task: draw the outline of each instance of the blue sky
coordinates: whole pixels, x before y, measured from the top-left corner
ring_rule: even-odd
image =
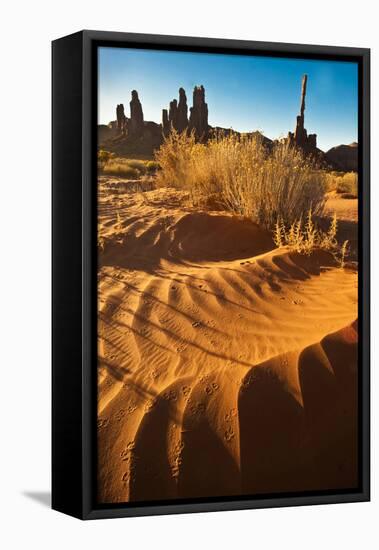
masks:
[[[212,126],[231,127],[239,131],[259,130],[271,139],[286,135],[289,130],[293,131],[299,109],[302,74],[308,74],[308,80],[305,117],[305,126],[309,133],[317,133],[319,147],[325,151],[341,143],[348,144],[357,140],[358,122],[358,69],[356,63],[252,56],[244,56],[100,47],[99,52],[99,94],[98,117],[99,123],[106,124],[116,118],[115,111],[117,103],[123,103],[128,117],[131,89],[137,89],[142,104],[145,120],[161,122],[161,108],[167,108],[170,101],[178,96],[178,90],[180,86],[186,90],[188,107],[192,106],[192,90],[195,85],[204,85],[209,112],[209,122]]]

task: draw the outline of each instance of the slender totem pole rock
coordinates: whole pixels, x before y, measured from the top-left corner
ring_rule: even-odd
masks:
[[[307,84],[308,77],[304,74],[302,81],[301,98],[300,109],[300,113],[297,117],[296,122],[296,126],[294,134],[292,135],[295,142],[297,146],[309,151],[317,147],[317,134],[307,134],[307,131],[304,126],[305,100],[306,96]]]
[[[307,75],[304,75],[302,81],[301,99],[300,110],[300,115],[297,116],[296,126],[294,135],[296,144],[302,146],[306,144],[307,140],[307,133],[304,127],[304,121],[305,101],[307,82]]]

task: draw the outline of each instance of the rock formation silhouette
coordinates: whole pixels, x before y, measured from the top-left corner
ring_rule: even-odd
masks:
[[[162,125],[163,133],[166,137],[169,134],[170,130],[170,125],[169,120],[168,113],[167,109],[162,109]]]
[[[142,134],[144,129],[144,120],[142,106],[140,101],[138,97],[138,93],[135,89],[131,92],[132,98],[130,104],[130,113],[129,130],[131,135],[137,136]]]
[[[190,110],[189,129],[195,131],[195,134],[198,139],[206,140],[208,136],[208,107],[205,101],[205,91],[204,86],[195,86],[193,93],[193,105]]]
[[[162,110],[162,120],[163,132],[166,136],[170,129],[172,128],[181,133],[188,128],[188,111],[187,100],[185,90],[181,87],[179,90],[179,102],[175,99],[172,100],[169,105],[168,118],[168,128],[167,125],[166,116],[167,110],[165,109]]]
[[[120,133],[124,134],[126,133],[126,129],[127,119],[125,115],[124,109],[124,105],[122,104],[118,104],[116,108],[117,128],[118,129]]]
[[[178,107],[177,101],[178,100],[174,99],[170,102],[169,107],[169,115],[168,113],[169,126],[170,130],[172,128],[177,129],[177,125]]]
[[[182,87],[179,90],[179,101],[177,109],[177,125],[176,127],[177,131],[182,132],[188,127],[188,112],[187,99],[185,91]]]
[[[305,102],[307,86],[307,82],[308,78],[305,73],[302,80],[301,98],[300,107],[300,113],[296,119],[296,125],[294,133],[290,132],[288,134],[288,140],[292,143],[306,151],[310,151],[317,148],[317,134],[308,134],[305,128],[304,124]]]
[[[179,88],[179,100],[173,99],[169,104],[169,108],[162,109],[162,120],[160,124],[150,121],[144,121],[143,109],[136,90],[131,91],[132,98],[130,102],[130,118],[125,117],[124,104],[118,104],[116,108],[116,120],[111,122],[107,125],[98,125],[98,132],[99,144],[104,144],[119,154],[153,154],[173,129],[181,133],[185,131],[194,132],[196,140],[205,142],[213,136],[221,134],[227,136],[232,133],[238,135],[238,132],[229,128],[211,127],[208,123],[208,106],[205,100],[205,90],[204,85],[194,86],[193,95],[193,104],[188,118],[187,96],[183,87]],[[262,139],[266,147],[271,148],[275,142],[289,143],[300,148],[308,155],[312,155],[325,165],[342,170],[357,170],[358,144],[339,147],[324,153],[317,148],[317,134],[308,134],[305,125],[305,114],[308,77],[305,73],[302,79],[300,106],[300,111],[296,118],[296,124],[294,132],[288,132],[288,136],[274,141],[262,135]],[[251,132],[251,136],[258,132]]]

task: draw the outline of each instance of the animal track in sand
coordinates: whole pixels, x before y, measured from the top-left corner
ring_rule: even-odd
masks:
[[[121,460],[124,462],[129,462],[131,461],[133,452],[135,448],[135,443],[134,441],[130,441],[126,446],[126,448],[121,451],[120,454]]]
[[[228,427],[224,434],[224,437],[227,442],[231,442],[235,436],[234,430],[230,427]]]
[[[205,404],[201,402],[197,403],[190,403],[190,400],[189,403],[189,410],[192,416],[193,415],[199,415],[205,412],[206,408],[206,406]]]
[[[122,461],[130,461],[131,459],[131,451],[127,450],[122,450],[120,454]]]
[[[104,359],[118,370],[99,364],[99,404],[98,433],[99,465],[98,471],[100,499],[105,503],[159,498],[183,498],[214,495],[215,488],[228,494],[253,494],[257,484],[263,485],[261,471],[266,472],[265,484],[270,481],[270,460],[290,476],[293,469],[304,465],[301,457],[312,443],[311,438],[304,443],[303,427],[315,408],[314,449],[323,458],[325,472],[331,456],[332,486],[335,479],[344,482],[344,475],[338,474],[328,436],[333,411],[314,399],[314,380],[337,388],[340,396],[346,389],[321,365],[309,363],[307,354],[301,366],[306,412],[299,403],[300,390],[294,395],[288,391],[298,380],[298,361],[286,352],[296,353],[350,322],[356,314],[357,291],[354,272],[334,268],[324,273],[318,269],[324,257],[304,258],[282,250],[274,250],[254,259],[235,255],[231,261],[202,257],[176,262],[175,256],[166,254],[166,240],[155,240],[154,230],[140,237],[140,227],[129,226],[131,240],[113,250],[112,255],[104,252],[99,281],[99,303],[102,308],[100,342],[104,342]],[[284,460],[280,461],[272,451],[275,442],[282,444]],[[345,419],[350,400],[339,407],[344,418],[342,435],[349,426]],[[340,448],[335,452],[340,468],[340,458],[349,455]],[[154,218],[146,217],[142,225],[153,227]],[[208,233],[202,233],[199,245],[201,250]],[[118,310],[110,305],[113,294]],[[138,251],[133,251],[133,242],[138,241]],[[338,406],[336,400],[330,399],[331,407]],[[349,367],[339,365],[341,374]],[[325,414],[325,431],[320,431]],[[277,377],[269,374],[275,366]],[[155,477],[157,470],[162,473],[158,481]],[[172,214],[175,221],[179,215],[175,210]],[[310,467],[307,483],[314,471]],[[137,300],[147,288],[148,294]],[[321,489],[330,485],[319,482]],[[159,196],[167,192],[159,189]]]
[[[103,428],[107,426],[109,422],[109,419],[107,418],[102,418],[104,419],[98,418],[97,423],[97,427],[99,428]]]
[[[174,463],[171,468],[172,477],[175,479],[179,477],[180,471],[180,467],[182,464],[182,454],[184,447],[184,443],[180,440],[175,446],[173,450],[173,461]]]
[[[169,401],[176,401],[178,397],[177,394],[177,392],[173,390],[170,390],[162,394],[162,398]]]
[[[125,410],[123,409],[121,409],[116,413],[115,417],[118,422],[120,422],[125,415]]]
[[[224,418],[226,422],[231,422],[233,418],[235,418],[237,415],[237,410],[235,408],[231,408],[233,409],[230,409],[229,413],[226,413]]]
[[[128,471],[124,472],[122,476],[121,481],[125,483],[126,482],[134,481],[135,475],[133,464],[130,464],[129,469]]]
[[[155,379],[159,377],[160,373],[157,369],[154,369],[150,371],[150,375],[152,379]]]
[[[188,347],[188,343],[183,339],[182,338],[178,338],[177,343],[178,341],[178,345],[179,344],[176,349],[177,352],[180,353],[184,352]]]
[[[215,392],[213,391],[217,391],[219,387],[217,383],[213,383],[210,385],[206,386],[205,391],[208,395],[211,395]]]

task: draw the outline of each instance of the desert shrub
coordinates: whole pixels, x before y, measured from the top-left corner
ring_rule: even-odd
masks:
[[[272,151],[268,154],[259,137],[242,143],[241,149],[237,154],[237,162],[235,166],[234,174],[230,174],[224,184],[224,193],[226,202],[233,211],[248,216],[261,225],[271,229],[279,216],[289,224],[300,218],[310,207],[317,216],[322,213],[325,201],[325,188],[323,175],[318,171],[312,161],[303,156],[300,151],[289,145],[278,144],[274,146]]]
[[[353,172],[348,172],[350,173],[345,173],[341,179],[338,183],[337,188],[337,193],[347,193],[352,194],[357,196],[358,192],[358,178],[357,173]]]
[[[336,237],[337,235],[338,224],[336,212],[330,222],[329,229],[326,231],[319,229],[313,218],[313,213],[310,208],[305,218],[301,217],[289,225],[285,223],[282,219],[278,218],[273,231],[273,238],[274,242],[277,247],[287,246],[299,253],[309,255],[316,249],[320,249],[330,251],[340,263],[343,268],[345,264],[345,260],[348,250],[348,241],[344,241],[340,247]]]
[[[247,217],[262,226],[272,228],[279,217],[290,224],[297,219],[311,207],[316,215],[322,214],[325,198],[325,188],[324,177],[311,160],[303,156],[301,152],[290,145],[275,144],[270,152],[266,148],[260,135],[248,136],[240,136],[233,134],[226,136],[216,136],[205,144],[197,143],[193,134],[171,132],[155,156],[161,168],[158,174],[158,180],[161,185],[172,186],[189,190],[193,203],[197,204],[206,198],[218,196],[225,208],[239,215]]]
[[[102,170],[103,174],[108,175],[122,177],[132,179],[137,179],[140,177],[141,173],[139,170],[131,166],[127,163],[121,162],[108,162]]]
[[[146,172],[149,174],[154,174],[160,167],[158,162],[154,161],[147,161],[145,165],[146,169]]]
[[[110,160],[114,158],[115,154],[105,150],[98,150],[97,154],[98,168],[101,170],[103,170],[105,166]]]
[[[133,159],[128,159],[119,157],[117,158],[113,155],[104,163],[101,169],[102,174],[111,175],[128,178],[138,179],[144,176],[148,173],[147,162],[143,160]]]
[[[326,177],[327,187],[328,191],[335,191],[338,193],[346,193],[355,197],[357,197],[358,193],[358,176],[356,172],[350,172],[344,173],[332,172],[327,174],[326,173]]]
[[[180,134],[173,129],[165,139],[163,144],[155,154],[155,158],[161,169],[157,176],[157,181],[158,185],[172,187],[183,188],[187,188],[191,186],[192,179],[191,174],[191,169],[193,162],[193,152],[197,145],[195,139],[194,132],[188,135],[185,133]]]
[[[129,167],[133,168],[144,174],[146,171],[146,164],[143,160],[135,159],[128,159],[125,161],[129,166]]]

